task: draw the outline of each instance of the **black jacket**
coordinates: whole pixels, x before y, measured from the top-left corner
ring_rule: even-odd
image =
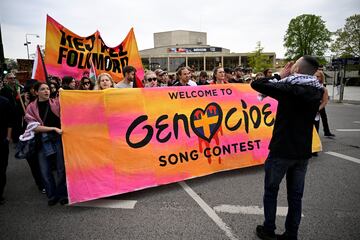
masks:
[[[0,111],[1,115],[0,120],[0,144],[3,144],[3,142],[6,138],[7,136],[7,132],[8,128],[13,128],[14,122],[14,109],[9,102],[5,97],[0,96]]]
[[[321,101],[323,93],[323,89],[319,89],[312,86],[302,85],[298,85],[287,83],[272,83],[266,78],[262,79],[256,80],[251,83],[252,88],[259,92],[277,100],[278,102],[277,112],[273,131],[273,135],[269,146],[270,154],[276,157],[295,159],[307,159],[311,157],[313,123]]]

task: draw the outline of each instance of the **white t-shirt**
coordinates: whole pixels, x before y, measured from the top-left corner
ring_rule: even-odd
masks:
[[[196,82],[195,82],[191,80],[189,80],[187,84],[190,86],[197,86]]]
[[[133,88],[133,82],[131,82],[128,84],[123,81],[121,81],[115,85],[115,88]]]

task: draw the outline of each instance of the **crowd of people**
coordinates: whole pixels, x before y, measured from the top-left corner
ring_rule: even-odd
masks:
[[[269,147],[270,153],[265,163],[265,192],[264,196],[265,222],[257,228],[258,236],[264,239],[274,239],[276,198],[280,183],[285,173],[294,178],[288,185],[289,207],[285,236],[296,236],[301,217],[301,200],[307,164],[307,159],[311,158],[311,140],[313,123],[319,130],[319,115],[323,120],[325,136],[334,136],[330,131],[327,121],[325,109],[328,100],[327,89],[323,87],[324,75],[313,58],[309,57],[302,57],[295,63],[288,64],[278,75],[274,75],[271,69],[264,69],[264,71],[253,74],[251,70],[240,67],[233,69],[220,66],[215,68],[211,76],[204,70],[197,74],[191,67],[181,67],[177,70],[175,75],[169,75],[167,71],[160,69],[145,72],[142,82],[145,88],[177,86],[189,86],[236,83],[249,84],[257,91],[263,95],[272,97],[279,102],[276,120],[272,140]],[[17,143],[21,139],[36,137],[36,153],[26,158],[39,191],[47,195],[49,207],[59,203],[63,205],[68,203],[64,162],[61,137],[60,107],[58,98],[60,90],[102,90],[110,88],[133,88],[137,70],[131,66],[126,66],[123,70],[124,78],[116,84],[110,74],[101,72],[94,81],[86,73],[79,82],[70,76],[65,76],[61,79],[55,76],[50,77],[46,83],[33,79],[27,80],[24,86],[20,85],[16,80],[15,74],[9,72],[5,77],[0,92],[0,110],[2,114],[0,122],[0,135],[1,139],[0,152],[0,204],[4,203],[3,193],[6,181],[6,171],[8,160],[10,141]],[[273,171],[279,172],[275,179],[270,175]],[[57,178],[52,175],[56,170]],[[301,174],[295,175],[296,171]]]

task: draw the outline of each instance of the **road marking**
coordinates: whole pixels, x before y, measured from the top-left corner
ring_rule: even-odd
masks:
[[[257,215],[264,215],[264,210],[262,207],[256,206],[248,206],[230,205],[218,205],[220,206],[215,206],[214,209],[217,212],[229,213],[234,214],[238,214]],[[279,216],[286,216],[288,211],[288,207],[277,207],[276,215]],[[303,213],[302,216],[303,217],[304,217]]]
[[[73,204],[68,206],[83,207],[89,207],[108,208],[113,208],[130,209],[134,209],[135,205],[138,202],[134,200],[118,200],[102,199],[98,199],[96,200],[79,203]]]
[[[356,132],[360,131],[360,129],[336,129],[336,131],[343,132]]]
[[[328,151],[329,152],[324,152],[330,155],[334,156],[350,161],[360,164],[360,159],[349,156],[334,152]]]
[[[225,233],[231,240],[236,240],[238,239],[232,232],[231,228],[226,225],[226,224],[206,202],[196,193],[184,182],[179,182],[178,184],[190,195],[205,212]]]

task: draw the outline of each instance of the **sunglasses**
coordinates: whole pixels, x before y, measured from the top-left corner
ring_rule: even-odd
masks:
[[[157,81],[157,78],[149,78],[146,80],[150,82],[151,81]]]

